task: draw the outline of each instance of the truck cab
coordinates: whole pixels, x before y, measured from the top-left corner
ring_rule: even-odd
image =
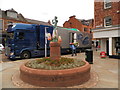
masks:
[[[52,34],[53,28],[52,26],[43,25],[29,24],[15,23],[17,24],[9,25],[7,30],[7,34],[8,38],[7,36],[6,48],[5,46],[6,50],[5,52],[6,56],[7,56],[11,59],[20,58],[27,58],[25,59],[32,57],[41,56],[39,55],[44,55],[45,38],[45,27],[48,27],[47,32]],[[49,41],[46,42],[48,42],[47,47],[48,49],[49,47]]]
[[[29,52],[33,49],[36,49],[36,34],[35,36],[36,32],[36,29],[37,25],[27,24],[16,24],[8,26],[7,33],[7,37],[6,48],[5,46],[6,50],[6,54],[8,57],[13,59],[17,57],[28,58],[31,56],[31,52]]]

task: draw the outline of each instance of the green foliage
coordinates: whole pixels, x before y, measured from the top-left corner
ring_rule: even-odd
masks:
[[[58,42],[58,38],[56,37],[54,38],[52,38],[51,42]]]
[[[60,60],[50,60],[50,58],[44,58],[30,61],[25,64],[27,67],[38,69],[42,69],[53,70],[57,70],[66,69],[78,67],[85,65],[85,61],[84,63],[83,61],[71,58],[66,58],[62,57]]]
[[[73,44],[77,47],[79,46],[79,43],[77,42]]]

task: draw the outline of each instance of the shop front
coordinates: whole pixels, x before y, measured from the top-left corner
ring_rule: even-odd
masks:
[[[92,30],[93,32],[93,38],[98,39],[100,40],[100,44],[101,48],[100,49],[101,51],[105,51],[107,55],[107,56],[115,58],[120,58],[120,32],[119,34],[120,30],[120,27],[116,26],[117,27],[111,27],[98,29],[94,29]]]

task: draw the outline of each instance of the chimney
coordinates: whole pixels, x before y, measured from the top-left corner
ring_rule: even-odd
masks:
[[[75,18],[77,16],[74,15],[72,16],[68,17],[70,18]]]
[[[50,20],[48,20],[48,22],[51,26],[52,25]]]

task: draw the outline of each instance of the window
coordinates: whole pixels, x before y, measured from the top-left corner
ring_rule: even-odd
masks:
[[[73,24],[71,22],[68,23]]]
[[[70,43],[72,43],[76,42],[76,40],[77,34],[75,33],[70,33]]]
[[[19,39],[24,39],[24,33],[23,32],[19,32],[19,37],[18,35]]]
[[[84,32],[87,32],[88,29],[86,28],[84,28]]]
[[[104,20],[104,27],[107,27],[112,26],[112,18],[110,17],[105,17]]]
[[[116,40],[115,45],[116,51],[116,55],[120,56],[120,37],[116,37],[118,38],[115,38],[115,42]]]
[[[4,29],[3,28],[3,20],[0,20],[0,30]]]
[[[0,18],[2,18],[2,10],[0,8]]]
[[[112,7],[112,5],[111,0],[104,0],[104,9],[107,9]]]
[[[11,12],[7,12],[7,16],[13,18],[17,18],[17,13]]]
[[[72,34],[71,41],[73,44],[74,42],[74,33],[70,33]]]
[[[8,38],[10,39],[14,39],[14,34],[15,33],[11,32],[9,33],[8,34]]]
[[[13,25],[13,22],[9,21],[8,20],[7,25]]]
[[[92,29],[90,29],[90,33],[92,33]]]

